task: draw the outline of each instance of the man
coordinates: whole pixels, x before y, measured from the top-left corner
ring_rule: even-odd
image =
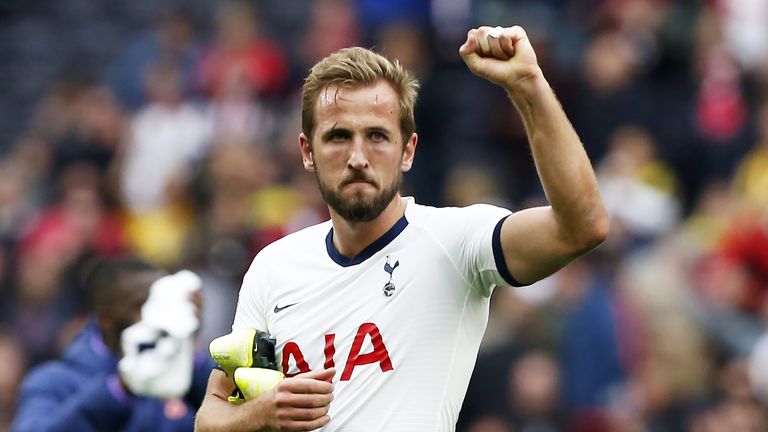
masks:
[[[204,395],[206,379],[213,364],[206,355],[183,357],[175,354],[174,336],[181,324],[187,326],[183,337],[190,337],[196,326],[200,300],[196,293],[200,281],[191,272],[165,276],[154,267],[138,258],[125,257],[99,263],[93,270],[86,283],[92,315],[84,329],[67,348],[61,359],[43,364],[31,371],[22,384],[16,418],[12,428],[13,432],[38,431],[192,431],[194,423],[194,414]],[[167,395],[178,392],[178,397],[147,397],[138,395]],[[165,315],[174,320],[170,326],[161,321]],[[151,310],[159,307],[166,312],[157,314]],[[149,339],[137,337],[137,333],[149,334]],[[171,350],[161,354],[156,352],[160,347]],[[186,371],[186,376],[178,376],[178,370]]]
[[[276,352],[286,378],[271,391],[237,406],[228,404],[227,397],[235,386],[222,371],[214,370],[195,426],[201,431],[303,430],[352,431],[453,431],[488,317],[489,298],[495,286],[528,284],[549,275],[602,242],[607,235],[608,220],[589,161],[580,142],[538,66],[536,56],[522,27],[471,29],[459,52],[472,72],[504,88],[523,117],[538,171],[551,206],[524,210],[517,213],[487,205],[441,209],[422,206],[399,195],[402,173],[412,168],[417,140],[412,113],[418,85],[409,73],[375,53],[359,48],[341,50],[313,66],[303,90],[302,132],[299,137],[304,167],[314,173],[332,219],[281,239],[259,252],[244,279],[232,329],[251,328],[268,332],[277,340]]]

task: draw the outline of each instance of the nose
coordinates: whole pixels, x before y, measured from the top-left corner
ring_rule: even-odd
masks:
[[[363,139],[354,139],[350,148],[350,154],[347,163],[348,167],[357,170],[362,170],[368,167],[369,164],[365,152]]]

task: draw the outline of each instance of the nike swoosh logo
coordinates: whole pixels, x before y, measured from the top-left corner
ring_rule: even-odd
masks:
[[[286,309],[299,303],[298,302],[290,304],[280,307],[277,305],[275,305],[274,312],[274,313],[278,313],[285,309]]]

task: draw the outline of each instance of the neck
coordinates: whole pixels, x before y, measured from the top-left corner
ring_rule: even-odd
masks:
[[[406,205],[404,201],[398,193],[379,216],[373,220],[368,222],[351,222],[344,219],[331,209],[330,213],[333,226],[333,242],[339,252],[346,257],[353,257],[388,231],[404,214]]]

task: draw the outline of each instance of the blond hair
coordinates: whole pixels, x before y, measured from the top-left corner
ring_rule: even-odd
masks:
[[[419,84],[415,77],[397,61],[393,62],[381,55],[371,50],[358,47],[342,49],[326,57],[312,67],[304,83],[302,95],[302,131],[310,141],[315,127],[314,109],[320,93],[331,86],[356,88],[375,85],[380,79],[384,79],[391,84],[399,97],[400,115],[400,125],[404,143],[415,131],[414,108],[416,101]]]

